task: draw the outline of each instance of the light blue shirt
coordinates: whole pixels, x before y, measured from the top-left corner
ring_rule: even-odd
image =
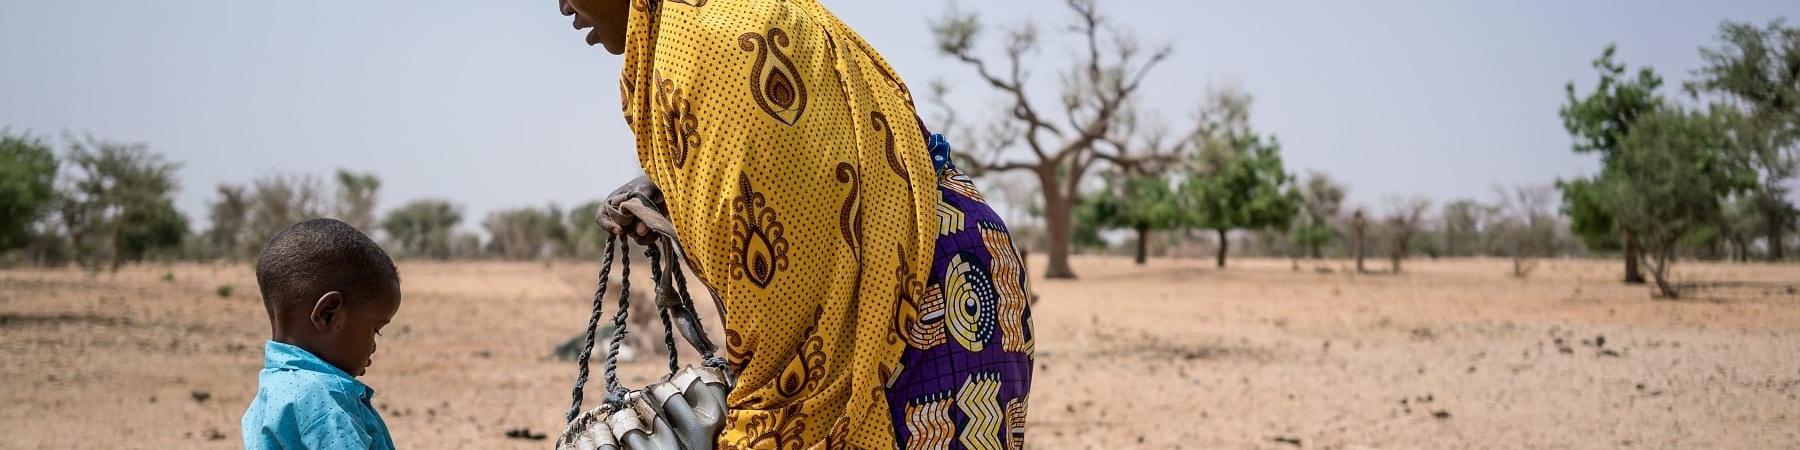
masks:
[[[275,449],[369,449],[392,450],[394,446],[387,427],[369,401],[374,392],[360,381],[302,348],[270,340],[265,346],[265,367],[260,373],[257,395],[244,414],[241,424],[245,448],[250,450]]]

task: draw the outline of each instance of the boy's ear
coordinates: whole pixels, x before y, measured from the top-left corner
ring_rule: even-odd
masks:
[[[345,311],[344,296],[338,291],[331,291],[321,296],[315,303],[310,315],[310,321],[317,332],[331,332],[334,325],[341,325],[341,317]]]

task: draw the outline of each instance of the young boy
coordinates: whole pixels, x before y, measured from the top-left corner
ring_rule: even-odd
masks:
[[[402,301],[397,270],[388,255],[364,234],[344,222],[332,219],[312,219],[293,225],[267,242],[256,262],[256,277],[272,327],[272,338],[265,346],[265,366],[260,373],[258,393],[241,420],[246,449],[390,449],[394,448],[387,427],[370,403],[374,391],[354,378],[365,373],[377,346],[374,338],[396,313]]]

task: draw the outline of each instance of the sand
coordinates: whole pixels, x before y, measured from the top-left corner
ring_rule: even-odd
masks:
[[[1680,264],[1679,280],[1711,283],[1679,301],[1652,299],[1648,288],[1614,283],[1620,269],[1611,261],[1541,260],[1528,278],[1514,278],[1506,260],[1410,261],[1403,275],[1354,275],[1336,261],[1235,260],[1223,271],[1202,260],[1154,260],[1142,268],[1123,258],[1081,257],[1074,262],[1080,281],[1035,281],[1038,366],[1029,417],[1029,448],[1426,449],[1459,448],[1800,448],[1800,265]],[[239,448],[239,418],[253,395],[267,324],[247,265],[149,264],[95,276],[72,270],[0,270],[0,424],[0,448]],[[507,431],[520,428],[555,436],[568,403],[576,367],[550,353],[585,326],[597,263],[568,261],[551,263],[401,263],[406,300],[365,377],[400,448],[548,448],[551,441],[508,438]],[[666,369],[654,357],[620,367],[625,383],[642,386]]]

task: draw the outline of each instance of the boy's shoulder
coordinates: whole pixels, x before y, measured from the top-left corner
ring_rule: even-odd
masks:
[[[245,412],[243,421],[246,428],[287,428],[294,432],[303,433],[318,421],[335,416],[347,416],[356,420],[371,412],[363,400],[368,391],[355,382],[328,374],[304,370],[286,369],[265,369],[261,374],[256,395]]]
[[[318,358],[305,349],[293,345],[271,341],[265,347],[265,366],[258,374],[257,392],[241,421],[246,449],[309,448],[392,448],[383,423],[369,401],[374,393],[367,386]]]
[[[336,405],[349,406],[357,403],[368,394],[368,388],[355,381],[331,374],[299,369],[264,369],[259,375],[259,384],[255,402],[271,404],[289,404],[304,407]]]
[[[353,447],[373,448],[377,431],[385,440],[385,428],[370,425],[371,420],[379,422],[378,415],[365,400],[368,391],[358,383],[329,374],[304,370],[286,369],[266,369],[261,373],[257,393],[241,420],[246,449],[300,448],[341,448],[341,445],[312,445],[321,442],[354,442]]]
[[[263,369],[259,373],[258,398],[294,400],[311,398],[316,399],[330,398],[342,401],[355,400],[370,395],[369,389],[359,381],[315,356],[311,351],[295,345],[271,341],[265,345],[265,361]]]

